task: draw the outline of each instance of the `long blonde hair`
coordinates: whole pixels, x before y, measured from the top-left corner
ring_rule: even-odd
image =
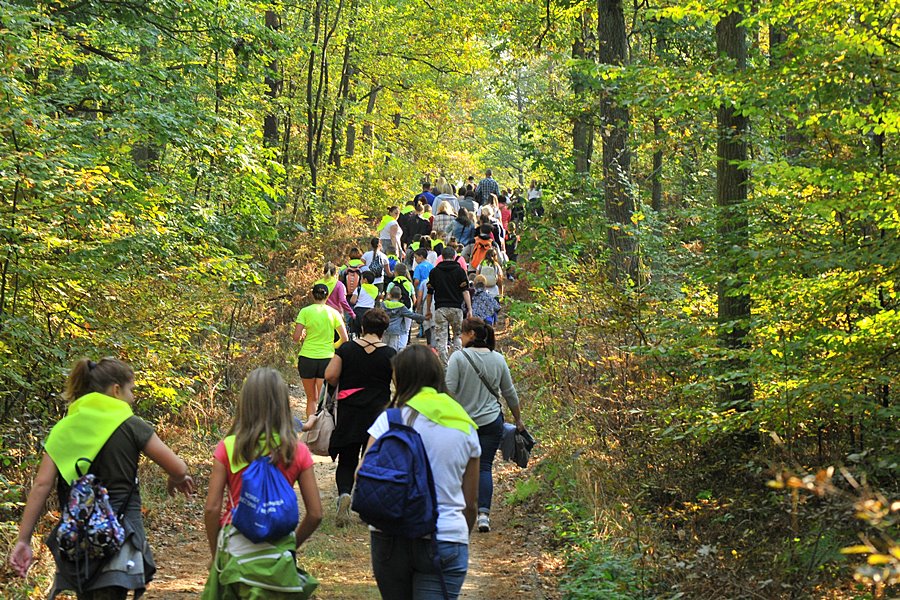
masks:
[[[293,427],[293,420],[290,408],[288,389],[281,375],[277,370],[263,367],[253,370],[244,381],[234,419],[229,434],[235,435],[234,458],[241,462],[250,462],[260,455],[260,441],[265,449],[283,465],[292,464],[297,444],[297,435]]]

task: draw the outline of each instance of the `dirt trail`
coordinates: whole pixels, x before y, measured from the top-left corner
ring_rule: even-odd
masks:
[[[466,600],[549,599],[557,597],[541,574],[543,566],[553,560],[542,554],[540,543],[528,530],[537,529],[539,517],[523,513],[521,507],[510,507],[503,501],[522,472],[510,464],[497,462],[495,466],[495,504],[491,519],[494,530],[487,534],[472,533],[469,570],[461,597]],[[320,580],[320,587],[315,597],[320,599],[367,600],[380,598],[370,567],[367,528],[358,518],[348,527],[339,529],[334,526],[335,502],[334,465],[328,457],[315,457],[315,470],[325,512],[324,522],[301,550],[300,564]],[[200,490],[196,498],[186,502],[178,514],[195,516],[193,520],[177,523],[147,514],[149,534],[159,570],[145,597],[151,600],[175,600],[198,597],[205,583],[209,561],[202,520],[204,490]]]

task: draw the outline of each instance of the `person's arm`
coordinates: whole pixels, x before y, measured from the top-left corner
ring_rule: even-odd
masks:
[[[352,317],[354,314],[353,309],[350,305],[347,300],[346,291],[346,287],[340,282],[336,282],[336,288],[338,291],[338,299],[340,307],[349,315]]]
[[[370,435],[366,445],[365,451],[363,453],[364,456],[375,442],[375,438]],[[356,475],[358,472],[362,464],[362,461],[360,461],[354,473],[354,480],[356,479]]]
[[[467,289],[462,292],[467,309],[467,316],[472,316],[473,312],[472,309],[471,296],[470,291]]]
[[[504,360],[501,372],[501,379],[500,384],[501,392],[514,418],[516,428],[520,431],[526,428],[521,418],[520,403],[516,390],[513,384],[508,366]]]
[[[447,388],[447,393],[451,396],[455,398],[460,391],[462,382],[461,378],[461,374],[459,366],[459,361],[454,358],[459,352],[454,352],[450,357],[446,370],[445,377],[445,381]]]
[[[322,520],[323,514],[318,486],[317,486],[314,468],[310,467],[302,471],[298,480],[305,509],[305,513],[296,530],[295,534],[297,547],[307,540],[318,527]]]
[[[337,330],[339,336],[339,340],[335,344],[335,348],[339,347],[339,346],[348,341],[349,337],[343,320],[342,319],[339,325],[336,330]]]
[[[31,541],[34,529],[44,509],[48,498],[52,490],[57,474],[57,466],[45,451],[39,466],[38,471],[27,499],[16,542],[9,556],[9,563],[20,577],[25,577],[34,559]]]
[[[404,306],[402,308],[401,315],[404,317],[409,318],[419,323],[423,322],[427,319],[424,315],[414,312]]]
[[[227,480],[227,472],[224,464],[214,459],[208,486],[207,496],[204,508],[204,520],[206,535],[213,560],[216,553],[223,499]]]
[[[143,449],[143,453],[161,467],[169,475],[166,488],[169,495],[175,495],[175,491],[180,491],[186,496],[192,495],[194,490],[193,480],[189,474],[188,467],[184,460],[180,458],[154,433]]]
[[[295,343],[299,343],[304,336],[305,327],[301,323],[296,323],[292,338]]]
[[[495,263],[496,272],[497,276],[497,283],[500,295],[503,295],[504,281],[505,279],[503,270],[499,263]]]
[[[329,384],[333,386],[338,384],[342,369],[342,360],[341,355],[335,354],[326,368],[324,379]]]
[[[479,475],[479,457],[474,457],[469,459],[463,475],[462,486],[465,501],[464,514],[470,534],[473,529],[476,522]]]
[[[434,295],[433,289],[429,288],[425,297],[425,301],[426,303],[425,308],[425,312],[426,320],[430,320],[432,317],[433,294]]]
[[[390,266],[390,262],[385,254],[383,256],[383,276],[391,277],[395,276]],[[400,250],[398,247],[398,253]]]

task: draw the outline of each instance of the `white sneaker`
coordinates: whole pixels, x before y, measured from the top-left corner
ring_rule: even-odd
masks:
[[[344,493],[346,494],[341,494],[337,500],[337,511],[335,523],[337,527],[344,527],[350,524],[351,518],[350,512],[351,500],[351,495]]]
[[[479,513],[476,524],[479,532],[484,533],[490,532],[490,524],[489,517],[487,513]]]

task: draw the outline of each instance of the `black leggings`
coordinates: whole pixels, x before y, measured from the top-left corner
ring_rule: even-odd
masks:
[[[337,449],[337,465],[335,477],[339,496],[340,494],[351,494],[355,478],[355,473],[364,448],[364,443],[356,443]]]
[[[77,594],[78,600],[126,600],[129,590],[123,587],[106,587]]]

